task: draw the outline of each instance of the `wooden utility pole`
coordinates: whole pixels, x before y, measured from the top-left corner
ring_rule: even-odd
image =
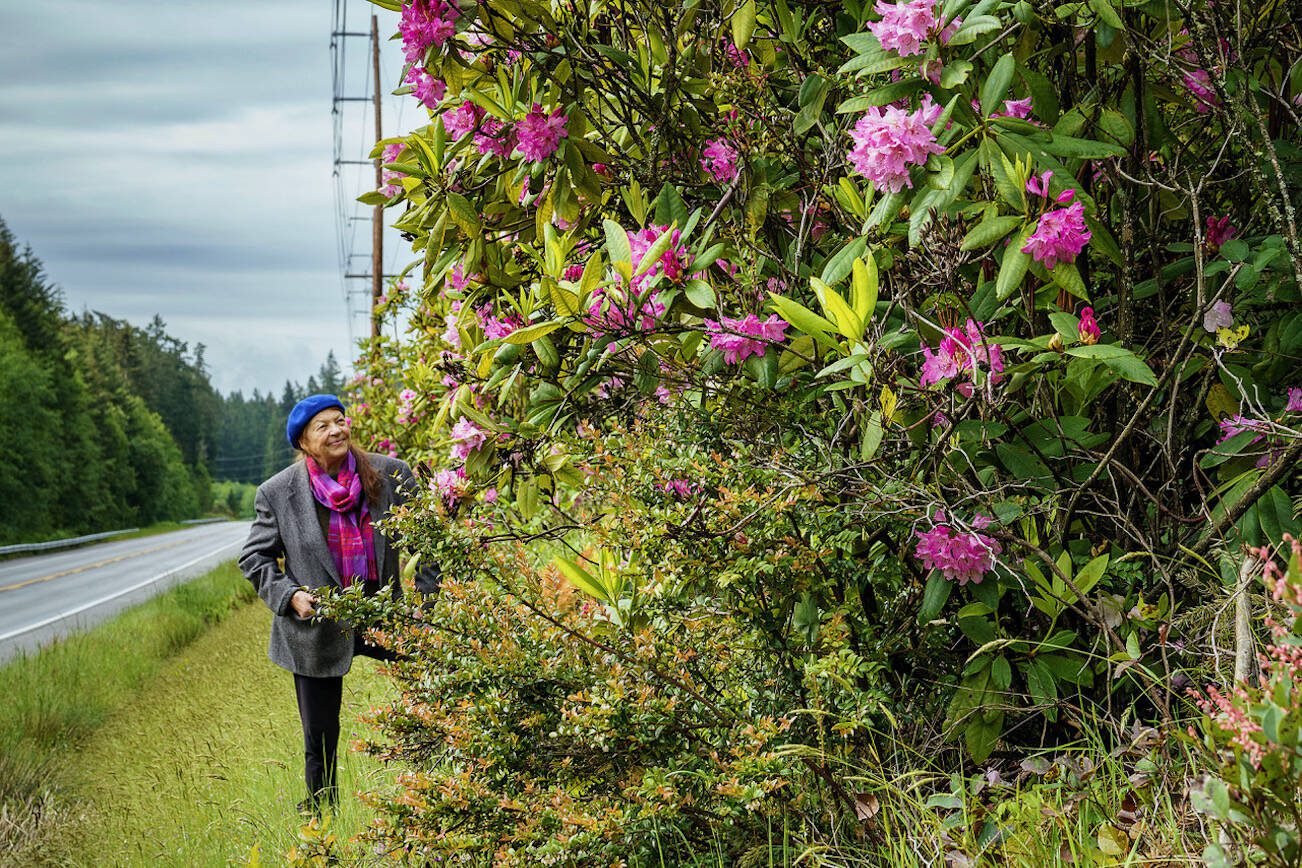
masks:
[[[373,339],[379,337],[379,319],[377,310],[383,290],[383,219],[384,209],[382,205],[376,205],[373,210],[372,231],[372,250],[371,335]],[[376,143],[383,137],[381,119],[380,51],[377,17],[374,13],[371,17],[372,75],[374,85],[373,98],[375,137]],[[374,161],[376,191],[383,188],[382,152]]]

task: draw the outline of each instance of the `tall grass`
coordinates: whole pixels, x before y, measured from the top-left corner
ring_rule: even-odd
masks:
[[[18,657],[0,669],[0,818],[0,864],[35,864],[50,838],[76,811],[65,790],[66,762],[72,752],[114,712],[130,704],[132,695],[167,659],[253,596],[252,589],[233,564],[227,564],[189,583],[177,587],[85,633],[64,639],[34,654]]]

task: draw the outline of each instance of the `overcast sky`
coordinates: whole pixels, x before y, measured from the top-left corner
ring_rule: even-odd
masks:
[[[89,308],[142,325],[159,313],[171,334],[192,344],[203,343],[216,388],[278,391],[286,379],[305,381],[332,349],[346,369],[354,356],[338,252],[332,154],[330,33],[334,0],[70,0],[44,3],[0,2],[0,215],[20,242],[29,243],[74,312]],[[357,38],[349,44],[350,91],[364,91],[366,41]],[[344,106],[345,147],[361,149],[362,103]],[[412,109],[386,99],[386,135],[414,122]],[[372,7],[361,0],[347,0],[350,30],[364,29]],[[397,44],[385,44],[385,80],[399,73]],[[358,251],[369,253],[369,227],[358,223]],[[381,37],[393,32],[395,15],[381,11]],[[390,237],[387,263],[406,262]],[[360,192],[355,174],[343,180],[349,198]],[[358,258],[354,269],[368,270],[368,259]]]

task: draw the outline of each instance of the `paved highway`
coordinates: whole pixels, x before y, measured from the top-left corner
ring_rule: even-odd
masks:
[[[164,590],[237,557],[249,528],[249,522],[220,522],[146,537],[101,543],[68,550],[0,562],[0,663],[21,651],[32,650],[53,640],[101,621]]]

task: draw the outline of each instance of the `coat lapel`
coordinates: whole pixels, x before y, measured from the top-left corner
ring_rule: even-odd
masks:
[[[337,587],[342,585],[341,579],[325,538],[321,531],[316,512],[315,499],[311,491],[309,475],[304,461],[296,462],[296,480],[290,491],[293,511],[307,545]]]
[[[309,476],[305,462],[297,462],[296,480],[290,491],[295,516],[304,534],[304,538],[313,542],[309,546],[336,586],[343,585],[324,535],[321,533]],[[384,579],[385,559],[387,555],[387,538],[374,525],[387,515],[390,504],[388,487],[382,485],[378,502],[368,504],[372,525],[377,574],[376,579],[382,583]]]

